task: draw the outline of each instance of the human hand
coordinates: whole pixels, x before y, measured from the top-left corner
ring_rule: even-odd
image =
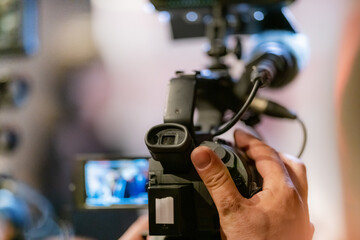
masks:
[[[147,239],[147,240],[151,239],[148,237],[143,237],[146,236],[149,228],[148,223],[148,217],[147,215],[143,215],[139,217],[130,227],[118,240],[143,240]]]
[[[16,235],[16,231],[12,224],[10,222],[5,219],[2,219],[0,216],[0,240],[8,240],[15,239]]]
[[[312,239],[314,229],[311,223],[310,224],[307,200],[308,189],[305,165],[300,160],[293,157],[278,153],[274,150],[253,136],[238,129],[234,134],[236,146],[246,152],[249,157],[254,160],[258,171],[263,178],[263,190],[249,199],[244,198],[238,191],[226,167],[216,154],[208,148],[203,146],[197,148],[193,151],[191,156],[193,164],[208,190],[213,199],[218,211],[220,220],[222,240],[233,240],[307,240]]]

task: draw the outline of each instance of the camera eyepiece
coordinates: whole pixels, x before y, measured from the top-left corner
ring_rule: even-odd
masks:
[[[160,161],[163,167],[165,172],[172,173],[186,173],[191,165],[190,155],[195,146],[192,138],[186,127],[182,125],[173,123],[166,123],[155,126],[149,130],[145,137],[145,143],[149,150],[152,156],[156,161]]]

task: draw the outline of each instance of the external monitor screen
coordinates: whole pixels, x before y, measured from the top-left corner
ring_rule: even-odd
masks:
[[[133,159],[105,160],[90,160],[86,162],[84,167],[85,175],[85,185],[86,197],[85,202],[88,207],[109,207],[119,205],[146,205],[148,202],[148,196],[146,190],[146,184],[148,181],[148,160],[143,158],[137,158]]]

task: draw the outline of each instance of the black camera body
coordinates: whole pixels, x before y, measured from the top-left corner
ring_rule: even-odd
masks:
[[[258,47],[259,52],[255,51],[252,60],[246,64],[243,73],[238,82],[229,75],[229,68],[222,58],[232,52],[240,60],[242,56],[242,47],[240,38],[235,37],[236,47],[229,51],[226,41],[227,37],[234,34],[250,34],[273,30],[286,32],[290,34],[297,33],[284,13],[283,7],[292,3],[295,0],[200,0],[151,0],[157,10],[171,12],[173,32],[177,16],[184,16],[184,11],[211,7],[211,21],[206,23],[206,35],[209,41],[208,55],[212,60],[212,64],[202,71],[191,74],[180,72],[170,81],[168,99],[164,116],[164,123],[151,128],[145,136],[145,142],[152,157],[149,162],[148,206],[149,212],[149,234],[163,236],[167,239],[180,240],[180,239],[221,240],[219,218],[216,207],[208,191],[191,162],[191,154],[194,148],[203,145],[214,151],[224,163],[241,195],[249,199],[262,189],[263,179],[257,171],[254,162],[243,152],[233,147],[231,143],[216,138],[230,129],[240,120],[252,127],[260,122],[259,113],[249,108],[259,88],[267,86],[281,87],[293,80],[298,70],[295,56],[282,40],[270,40]],[[196,24],[195,22],[177,25],[188,34],[188,29],[181,26]],[[228,112],[232,112],[232,119],[226,119]],[[233,16],[236,24],[230,23]],[[255,14],[259,14],[264,18],[258,18]]]
[[[200,73],[185,75],[180,73],[177,77],[171,80],[166,110],[163,124],[155,126],[149,130],[145,137],[145,142],[150,152],[152,157],[149,161],[149,175],[148,198],[150,235],[163,235],[183,239],[220,239],[219,222],[217,210],[211,197],[192,164],[190,157],[192,150],[199,145],[207,146],[219,156],[227,167],[240,193],[245,197],[249,198],[261,189],[262,179],[256,170],[253,161],[249,160],[246,154],[234,148],[228,143],[219,139],[213,141],[213,137],[205,126],[213,126],[216,122],[210,123],[216,119],[214,112],[210,115],[214,117],[202,117],[203,113],[208,116],[211,110],[222,112],[222,109],[218,109],[203,97],[213,98],[218,102],[218,97],[209,93],[215,91],[222,96],[232,87],[224,82],[226,78],[204,79]],[[195,106],[199,112],[199,119],[207,119],[197,127],[193,127],[193,114]],[[205,103],[210,103],[204,108]]]

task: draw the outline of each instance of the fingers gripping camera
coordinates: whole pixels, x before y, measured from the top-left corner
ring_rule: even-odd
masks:
[[[197,173],[191,162],[190,156],[192,151],[195,147],[194,141],[187,128],[180,124],[172,123],[165,123],[153,127],[148,133],[145,138],[145,142],[152,156],[149,163],[149,186],[148,190],[149,198],[149,215],[150,235],[185,236],[189,234],[196,239],[216,239],[219,234],[219,230],[218,215],[214,204],[206,188]],[[261,178],[257,172],[253,163],[244,153],[233,148],[220,139],[214,142],[208,141],[203,141],[200,145],[206,146],[213,150],[222,160],[227,167],[239,191],[243,196],[248,198],[260,190],[262,182]]]

